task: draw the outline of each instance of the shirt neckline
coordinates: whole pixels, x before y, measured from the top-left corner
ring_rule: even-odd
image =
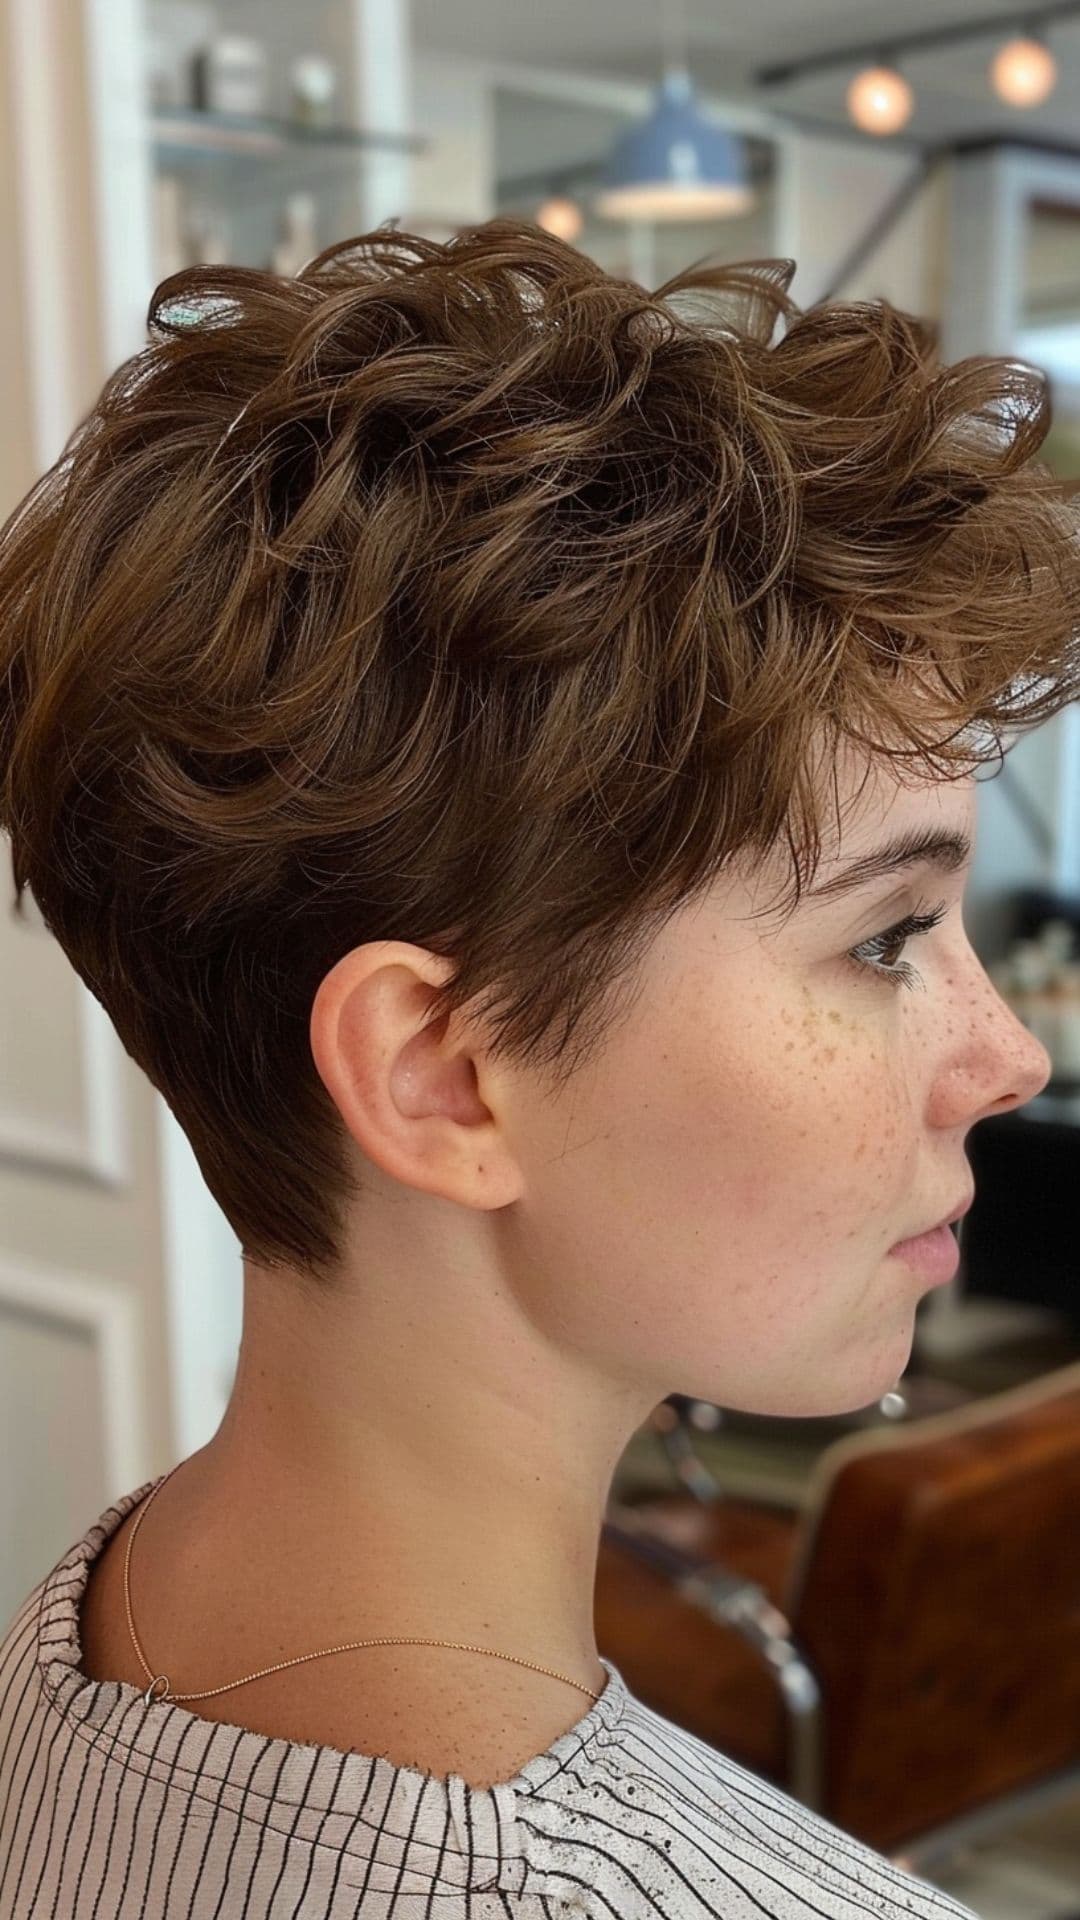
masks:
[[[385,1757],[267,1736],[229,1723],[204,1720],[179,1703],[144,1700],[142,1690],[123,1681],[94,1679],[82,1671],[79,1611],[92,1564],[126,1515],[167,1478],[165,1473],[116,1498],[42,1582],[36,1637],[36,1661],[42,1694],[74,1735],[124,1766],[218,1805],[223,1800],[242,1816],[265,1825],[279,1809],[287,1831],[314,1843],[367,1856],[373,1843],[403,1871],[420,1872],[442,1884],[518,1889],[526,1871],[515,1805],[564,1772],[589,1769],[617,1739],[630,1694],[615,1664],[598,1655],[609,1678],[598,1700],[543,1752],[528,1759],[512,1778],[485,1788],[472,1787],[460,1774],[443,1776],[395,1764]],[[430,1837],[441,1830],[445,1839],[436,1847]]]

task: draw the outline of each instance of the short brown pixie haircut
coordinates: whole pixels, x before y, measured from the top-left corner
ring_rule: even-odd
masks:
[[[194,265],[163,280],[148,305],[148,343],[117,368],[55,462],[0,529],[0,824],[11,834],[17,913],[28,885],[45,922],[187,1134],[208,1185],[252,1260],[328,1284],[342,1263],[347,1204],[361,1195],[345,1129],[314,1065],[308,1029],[317,985],[347,950],[374,939],[414,942],[453,963],[427,1017],[484,1016],[487,1045],[564,1085],[624,1008],[635,965],[661,924],[737,857],[764,857],[786,839],[794,906],[820,859],[820,794],[808,771],[813,729],[951,779],[1002,749],[1002,732],[1044,722],[1080,690],[1076,509],[1036,453],[1051,423],[1043,372],[1000,356],[936,365],[936,327],[881,300],[794,304],[791,259],[693,266],[650,294],[527,221],[499,217],[438,243],[387,225],[326,248],[293,279],[231,265]]]

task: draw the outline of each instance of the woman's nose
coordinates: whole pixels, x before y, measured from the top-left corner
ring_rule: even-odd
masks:
[[[952,1047],[949,1069],[942,1079],[940,1125],[971,1125],[993,1114],[1008,1114],[1041,1092],[1053,1074],[1053,1059],[1039,1038],[1025,1025],[980,965],[980,985],[969,996],[961,1044]]]
[[[999,1056],[996,1073],[999,1089],[997,1096],[984,1110],[984,1115],[1014,1110],[1030,1101],[1046,1087],[1053,1075],[1053,1059],[1043,1042],[1031,1031],[993,983],[987,981],[994,1004],[990,1016],[994,1021],[994,1038]]]

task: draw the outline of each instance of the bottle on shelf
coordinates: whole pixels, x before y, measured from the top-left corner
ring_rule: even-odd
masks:
[[[309,127],[325,126],[331,123],[333,102],[337,86],[337,76],[332,62],[319,54],[306,54],[293,63],[290,76],[291,82],[292,117],[297,124]]]
[[[192,213],[189,224],[193,263],[205,262],[226,263],[230,260],[230,227],[228,218],[223,209],[197,208]]]
[[[258,115],[266,110],[266,51],[255,38],[237,34],[218,34],[203,46],[193,56],[192,71],[196,107],[211,112]]]
[[[153,188],[155,274],[158,282],[187,266],[203,262],[227,263],[230,258],[230,224],[224,209],[192,206],[182,180],[165,172],[155,177]]]
[[[287,195],[279,222],[279,238],[272,252],[271,268],[274,273],[293,278],[319,251],[316,227],[317,207],[315,196],[309,192],[297,191]]]
[[[155,177],[153,186],[154,226],[153,236],[155,275],[157,283],[179,271],[190,263],[187,233],[187,206],[183,183],[173,174],[161,174]]]

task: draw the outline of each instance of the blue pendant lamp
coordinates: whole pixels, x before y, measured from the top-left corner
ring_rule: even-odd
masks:
[[[619,140],[602,174],[593,209],[604,218],[656,221],[688,221],[739,214],[753,206],[754,194],[747,177],[746,151],[742,141],[702,115],[695,104],[690,77],[685,66],[669,65],[648,116]]]

